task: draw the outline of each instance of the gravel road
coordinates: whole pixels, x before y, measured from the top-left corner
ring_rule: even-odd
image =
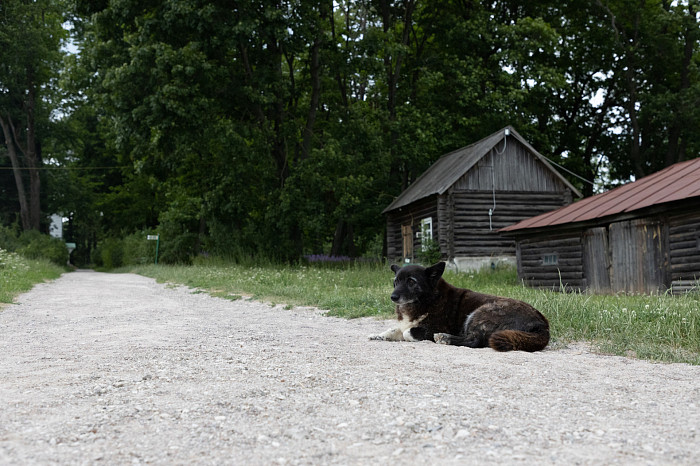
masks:
[[[232,302],[182,287],[167,286],[141,276],[78,271],[37,287],[0,311],[0,464],[383,464],[390,463],[419,464],[700,464],[700,366],[654,363],[590,353],[583,344],[536,353],[504,353],[423,343],[368,341],[367,336],[385,330],[392,322],[369,319],[347,320],[325,317],[318,310],[277,306],[243,300]]]

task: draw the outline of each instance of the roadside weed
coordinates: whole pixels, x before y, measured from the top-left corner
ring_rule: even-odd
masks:
[[[15,297],[21,293],[30,290],[34,284],[59,277],[66,270],[46,260],[39,259],[35,260],[27,259],[15,253],[0,249],[0,303],[12,303]]]

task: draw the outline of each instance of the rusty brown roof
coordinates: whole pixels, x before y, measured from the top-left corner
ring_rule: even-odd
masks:
[[[687,199],[700,196],[700,158],[675,164],[653,174],[603,193],[583,199],[568,206],[528,219],[502,229],[503,232],[538,228],[569,223],[588,221],[604,217],[633,211],[665,203]]]

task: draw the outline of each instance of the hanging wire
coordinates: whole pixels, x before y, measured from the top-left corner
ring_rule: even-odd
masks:
[[[541,156],[543,157],[551,163],[556,166],[565,171],[571,175],[593,186],[595,186],[594,182],[590,181],[575,173],[554,161],[545,156]]]
[[[489,211],[489,225],[490,231],[493,231],[492,222],[492,216],[496,209],[495,183],[495,165],[494,152],[498,155],[502,155],[505,151],[507,147],[507,138],[510,132],[507,128],[504,134],[504,142],[502,150],[498,151],[495,147],[491,152],[491,156],[492,166],[491,164],[492,172],[492,189],[493,207]]]

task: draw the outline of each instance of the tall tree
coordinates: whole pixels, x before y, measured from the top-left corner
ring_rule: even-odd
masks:
[[[62,26],[63,5],[57,0],[41,0],[35,1],[9,0],[0,3],[0,125],[3,137],[12,166],[18,195],[22,227],[26,230],[41,228],[41,181],[40,170],[42,163],[41,144],[42,128],[48,125],[51,110],[50,93],[58,73],[61,57],[61,40],[67,35]]]
[[[619,84],[617,103],[620,115],[618,123],[620,129],[619,148],[622,156],[611,159],[615,176],[624,179],[630,176],[639,178],[685,158],[695,156],[700,140],[695,129],[700,121],[700,115],[697,110],[700,99],[700,76],[698,72],[700,26],[698,22],[698,2],[694,0],[682,2],[621,0],[613,1],[597,0],[598,16],[610,27],[615,39],[613,49],[617,58],[613,71]]]
[[[279,201],[288,179],[321,142],[315,126],[320,105],[322,59],[332,7],[331,1],[307,2],[290,1],[267,3],[241,2],[234,8],[227,2],[165,0],[158,2],[125,2],[101,5],[85,2],[79,4],[79,12],[88,17],[83,64],[92,68],[94,92],[108,114],[118,149],[141,175],[153,177],[175,211],[187,204],[187,220],[174,212],[162,214],[198,238],[191,241],[194,249],[210,227],[216,229],[223,223],[256,243],[269,234],[269,241],[283,241],[292,255],[301,253],[303,245],[295,212],[285,216]],[[262,235],[251,223],[261,222],[261,218],[267,218],[273,226]]]

